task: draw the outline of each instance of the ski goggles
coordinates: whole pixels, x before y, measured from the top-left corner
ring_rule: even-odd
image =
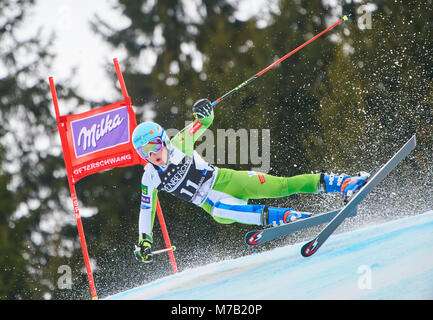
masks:
[[[151,153],[155,153],[159,152],[162,148],[163,144],[162,140],[158,137],[151,140],[146,144],[136,149],[137,151],[143,159],[147,159],[149,158]]]

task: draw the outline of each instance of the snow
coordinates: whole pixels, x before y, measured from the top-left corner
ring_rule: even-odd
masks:
[[[422,214],[371,226],[361,229],[331,236],[315,255],[304,259],[299,253],[304,242],[257,254],[220,262],[184,271],[106,298],[115,299],[214,300],[249,300],[330,299],[433,299],[433,210]]]

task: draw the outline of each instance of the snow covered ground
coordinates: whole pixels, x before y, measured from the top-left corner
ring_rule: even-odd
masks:
[[[185,271],[106,298],[109,299],[136,299],[197,300],[205,299],[216,300],[254,299],[273,300],[300,299],[433,299],[433,210],[422,214],[372,226],[354,231],[331,236],[315,255],[304,259],[300,254],[302,243],[279,248],[258,254],[212,264]]]

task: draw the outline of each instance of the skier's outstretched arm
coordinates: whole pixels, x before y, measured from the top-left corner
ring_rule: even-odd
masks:
[[[154,222],[155,217],[157,196],[158,190],[153,187],[146,174],[144,174],[142,179],[140,212],[139,215],[139,236],[138,245],[136,245],[134,253],[138,261],[146,263],[151,262],[152,258],[151,247],[153,242],[152,233]]]
[[[214,118],[214,114],[213,109],[211,103],[208,99],[200,99],[194,103],[193,108],[193,113],[196,120],[187,126],[172,138],[171,142],[173,146],[174,146],[186,154],[191,156],[194,150],[194,144],[198,139],[206,130],[212,123]],[[198,128],[198,130],[191,130],[194,128]],[[193,134],[192,131],[196,131]]]

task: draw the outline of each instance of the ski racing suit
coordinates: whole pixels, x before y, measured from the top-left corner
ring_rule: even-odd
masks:
[[[297,193],[320,193],[319,186],[320,174],[306,174],[289,177],[278,177],[254,171],[240,171],[217,167],[205,161],[194,149],[194,144],[197,140],[211,124],[214,118],[213,110],[210,116],[199,120],[200,127],[194,134],[190,133],[191,128],[198,123],[192,123],[175,135],[167,145],[168,153],[168,161],[166,165],[161,167],[148,163],[143,174],[141,184],[141,204],[139,218],[139,234],[152,235],[158,191],[162,190],[170,193],[177,197],[201,207],[219,223],[227,224],[235,222],[254,225],[264,225],[262,212],[265,206],[261,205],[248,204],[248,199],[278,198]]]

